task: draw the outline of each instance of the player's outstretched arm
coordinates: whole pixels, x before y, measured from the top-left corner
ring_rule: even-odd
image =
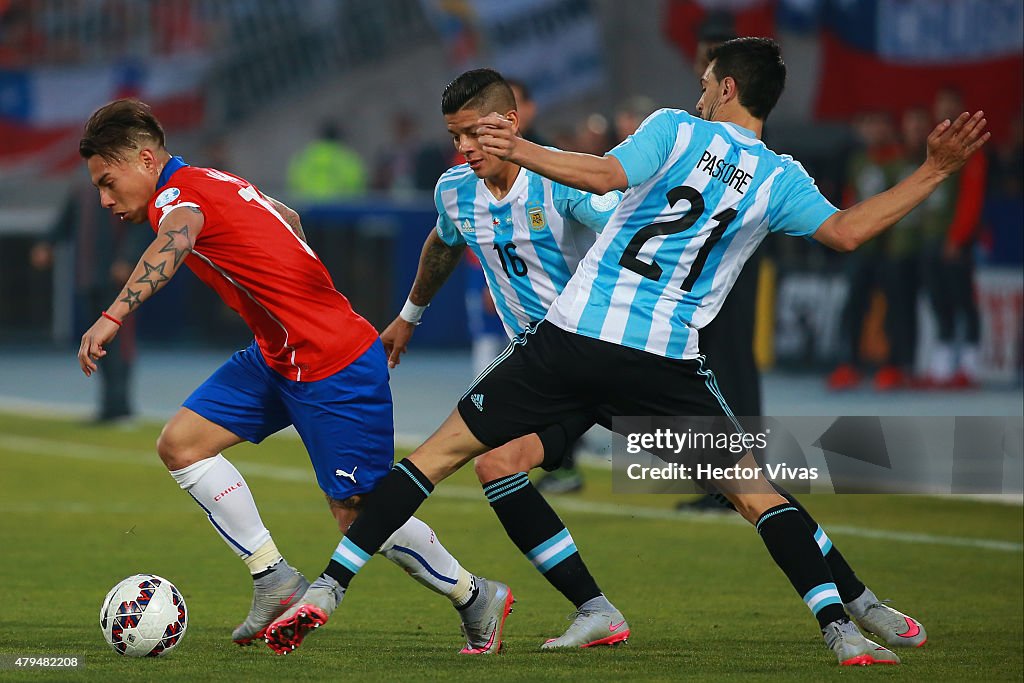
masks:
[[[299,214],[294,210],[282,202],[264,194],[265,197],[288,225],[299,239],[306,243],[307,241],[303,231]]]
[[[97,370],[96,361],[107,354],[103,347],[116,336],[122,321],[171,279],[190,252],[204,224],[203,213],[193,206],[181,206],[166,214],[159,227],[156,239],[145,251],[118,297],[83,335],[78,355],[79,365],[87,377]]]
[[[912,174],[890,189],[867,199],[845,210],[837,212],[824,222],[813,235],[816,240],[838,251],[851,251],[896,223],[931,194],[941,182],[960,169],[972,155],[981,148],[991,136],[985,130],[986,122],[983,111],[978,111],[973,116],[964,111],[954,122],[943,121],[929,134],[927,159]]]
[[[613,156],[596,156],[587,154],[550,149],[525,140],[515,134],[512,122],[495,112],[478,120],[477,132],[483,151],[531,170],[561,184],[599,195],[603,195],[613,190],[625,190],[628,186],[628,179],[620,162]]]
[[[433,229],[428,236],[423,246],[415,279],[405,308],[413,307],[419,315],[430,302],[457,266],[466,245],[451,246],[442,241]],[[388,358],[389,367],[393,368],[400,364],[400,355],[405,353],[419,319],[404,309],[402,313],[385,329],[381,336]]]

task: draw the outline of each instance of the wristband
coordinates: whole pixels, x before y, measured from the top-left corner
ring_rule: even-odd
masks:
[[[424,312],[429,305],[420,306],[413,303],[408,298],[399,315],[401,319],[414,325],[419,325]]]
[[[102,311],[101,316],[120,326],[118,327],[122,326],[123,322],[106,311]]]

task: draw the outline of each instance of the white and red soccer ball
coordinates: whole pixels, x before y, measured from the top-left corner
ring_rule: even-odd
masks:
[[[132,657],[162,656],[179,644],[186,631],[188,618],[185,602],[180,592],[170,581],[152,574],[138,574],[126,578],[113,587],[104,600],[100,610],[100,626],[106,641],[119,654]]]

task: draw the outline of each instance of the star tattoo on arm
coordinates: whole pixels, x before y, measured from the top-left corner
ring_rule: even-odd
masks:
[[[126,287],[125,290],[127,293],[125,297],[118,301],[126,303],[129,307],[129,311],[133,311],[137,306],[141,304],[141,300],[140,297],[141,291],[132,290],[131,288]]]
[[[151,286],[151,294],[157,290],[161,284],[171,279],[165,274],[164,270],[167,262],[162,260],[158,265],[154,266],[149,263],[144,261],[143,263],[146,273],[135,282],[140,283],[145,283]]]
[[[163,234],[167,239],[167,243],[161,248],[159,253],[174,252],[174,267],[177,268],[183,258],[192,250],[193,246],[189,234],[188,226],[186,225],[177,230],[169,230]],[[150,274],[147,270],[147,276]]]

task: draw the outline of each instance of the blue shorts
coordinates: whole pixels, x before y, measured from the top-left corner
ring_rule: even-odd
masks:
[[[394,453],[393,409],[385,351],[379,338],[357,360],[333,375],[315,382],[300,382],[288,380],[268,367],[256,343],[236,353],[187,398],[183,406],[254,444],[290,425],[294,425],[308,452],[320,487],[329,497],[340,500],[373,490],[377,481],[391,470]]]

